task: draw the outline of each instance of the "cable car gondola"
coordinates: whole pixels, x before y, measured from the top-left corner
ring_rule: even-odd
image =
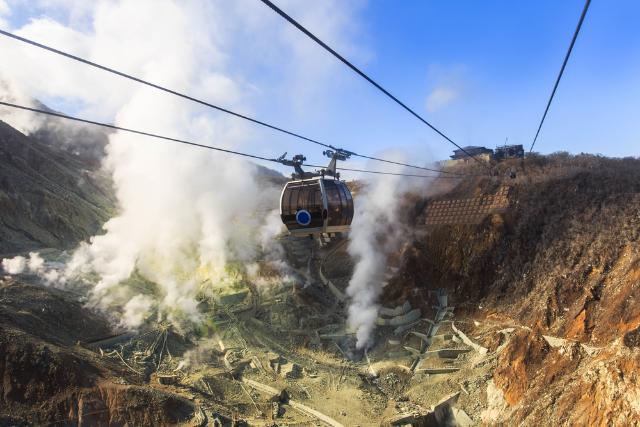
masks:
[[[282,163],[294,167],[296,172],[282,190],[280,201],[280,217],[292,236],[303,236],[332,235],[349,231],[354,213],[353,199],[350,191],[345,182],[339,179],[339,173],[336,173],[336,160],[345,160],[351,154],[342,150],[329,150],[324,152],[331,160],[327,168],[315,173],[304,172],[301,167],[306,158],[301,155],[294,156],[292,161],[284,159],[286,153],[278,159]]]

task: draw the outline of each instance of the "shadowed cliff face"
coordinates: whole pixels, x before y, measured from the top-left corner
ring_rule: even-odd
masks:
[[[5,123],[0,121],[0,253],[11,253],[42,247],[69,248],[96,233],[112,212],[114,204],[108,179],[99,172],[95,162],[89,162],[77,155],[51,144],[45,144],[39,139],[26,136]]]
[[[124,367],[109,361],[77,344],[113,334],[107,320],[78,303],[75,295],[59,290],[26,284],[20,281],[0,279],[0,385],[0,425],[69,425],[81,420],[88,425],[104,426],[117,425],[196,425],[194,404],[183,397],[157,387],[149,387]]]

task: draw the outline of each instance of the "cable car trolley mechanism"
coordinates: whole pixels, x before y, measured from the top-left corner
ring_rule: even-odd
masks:
[[[297,154],[290,160],[285,159],[286,153],[277,159],[280,163],[294,167],[295,171],[291,179],[282,190],[280,201],[280,212],[281,218],[291,235],[300,237],[325,235],[330,236],[349,231],[354,213],[354,208],[352,195],[345,182],[340,180],[340,175],[336,171],[337,160],[344,161],[352,154],[344,149],[324,150],[323,154],[331,159],[327,168],[316,172],[305,172],[302,168],[303,163],[306,159],[303,155]]]

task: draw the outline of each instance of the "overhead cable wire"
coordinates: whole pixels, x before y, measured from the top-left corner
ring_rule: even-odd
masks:
[[[483,177],[486,175],[471,175],[473,174],[464,175],[434,176],[420,175],[416,174],[398,173],[383,171],[375,171],[363,169],[348,168],[342,167],[337,167],[338,170],[356,172],[360,172],[374,174],[378,174],[400,176],[411,177],[424,178],[447,179],[463,179],[467,177]],[[326,166],[315,165],[311,164],[303,164],[303,166],[321,168],[326,168]]]
[[[210,103],[154,83],[97,63],[43,44],[0,29],[0,34],[42,49],[108,72],[119,76],[153,88],[191,101],[217,110],[254,123],[304,140],[328,148],[336,148],[321,142],[267,123],[253,118]]]
[[[153,88],[202,105],[231,115],[288,135],[314,144],[335,150],[339,148],[285,129],[228,109],[160,85],[148,81],[134,76],[63,51],[21,36],[0,29],[0,35],[8,37],[62,56],[119,76]],[[417,169],[441,173],[460,175],[456,173],[448,171],[444,171],[415,165],[401,163],[384,159],[359,154],[349,150],[344,150],[355,156],[382,162],[404,166]]]
[[[47,110],[36,108],[0,101],[0,106],[8,107],[32,112],[92,125],[139,135],[178,143],[212,150],[254,159],[277,163],[281,163],[279,160],[262,156],[250,154],[228,149],[193,142],[182,139],[170,137],[150,132],[133,129],[102,122],[94,121]],[[449,176],[419,175],[367,170],[361,169],[354,169],[338,167],[337,169],[341,170],[377,174],[439,179],[443,178],[456,179],[462,179],[466,177],[472,177],[476,175]],[[303,164],[303,166],[324,168],[324,166],[320,166],[308,164]]]
[[[132,129],[101,122],[93,121],[46,110],[19,105],[2,101],[0,101],[0,105],[47,115],[74,121],[83,123],[126,132],[145,136],[179,143],[213,150],[261,160],[271,161],[275,160],[264,157],[244,153],[219,147],[215,147],[161,135],[149,132]]]
[[[570,44],[559,72],[549,99],[540,122],[529,152],[531,153],[537,140],[542,127],[557,89],[571,54],[582,25],[590,5],[591,0],[586,0],[579,21],[575,30]]]
[[[351,69],[408,112],[430,128],[447,141],[480,164],[490,170],[490,167],[484,162],[473,156],[466,150],[455,142],[441,131],[404,103],[361,70],[340,54],[316,36],[272,2],[269,0],[260,0],[283,18],[318,44]],[[379,159],[363,156],[358,156],[375,160]]]

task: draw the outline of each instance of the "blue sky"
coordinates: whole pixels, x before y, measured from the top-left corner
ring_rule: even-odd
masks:
[[[461,145],[497,145],[509,138],[510,143],[530,145],[583,6],[583,1],[489,2],[465,1],[389,1],[370,1],[361,11],[359,18],[361,29],[357,42],[370,52],[370,58],[358,64],[369,74]],[[640,2],[627,0],[593,2],[536,146],[543,153],[565,150],[574,153],[586,152],[617,156],[638,156],[640,152],[640,34],[638,27]],[[330,112],[322,111],[322,123],[303,126],[315,135],[326,135],[326,139],[353,141],[370,152],[394,144],[430,151],[435,158],[447,157],[450,148],[443,140],[344,67],[345,83],[340,101],[330,104]],[[427,109],[427,99],[440,85],[455,93],[450,102],[432,110]],[[336,61],[327,54],[327,61]]]
[[[378,1],[369,3],[363,18],[375,57],[366,67],[367,71],[460,144],[494,145],[502,143],[507,136],[512,143],[530,144],[583,5],[583,1],[489,2],[464,1],[460,2],[404,2]],[[537,144],[537,149],[543,152],[565,150],[576,153],[583,151],[617,156],[638,155],[640,149],[640,41],[637,18],[640,12],[640,3],[633,1],[594,1],[592,5]],[[435,135],[390,103],[362,103],[375,117],[376,128],[368,128],[370,135],[401,135],[404,141],[427,144],[439,158],[448,150]],[[425,111],[425,98],[438,84],[438,77],[428,72],[435,67],[442,74],[454,74],[451,85],[461,93],[455,100],[436,111]]]
[[[507,2],[392,0],[357,1],[337,4],[349,10],[335,10],[347,20],[341,23],[339,36],[325,30],[302,0],[277,1],[285,10],[333,46],[459,144],[494,147],[509,138],[509,143],[530,145],[583,6],[582,0]],[[289,51],[263,52],[256,40],[269,43],[270,32],[230,26],[230,30],[238,33],[226,54],[236,79],[257,90],[245,99],[253,116],[320,140],[369,155],[399,146],[422,159],[446,159],[453,147],[289,25],[256,0],[242,0],[238,8],[251,5],[253,13],[271,30],[279,31],[311,53],[316,63],[330,68],[329,77],[322,81],[311,78],[290,84],[277,78],[292,66]],[[599,153],[611,156],[639,156],[640,140],[640,32],[637,26],[640,2],[631,0],[593,1],[535,149],[544,153],[559,151]],[[12,9],[7,21],[14,29],[45,13],[52,18],[90,32],[90,23],[65,9],[60,13],[48,6],[45,12],[24,2],[10,2]],[[320,150],[266,130],[252,129],[253,137],[264,142],[264,155],[273,144],[290,153],[303,152],[313,161],[321,161]],[[53,97],[45,100],[62,109],[72,109],[73,101]]]

